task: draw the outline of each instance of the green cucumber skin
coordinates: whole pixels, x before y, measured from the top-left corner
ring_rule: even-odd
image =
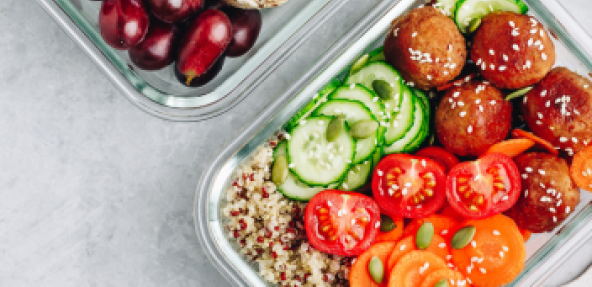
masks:
[[[403,137],[390,145],[384,147],[385,153],[389,154],[404,153],[409,150],[413,150],[417,144],[418,141],[421,145],[421,138],[425,132],[426,124],[426,115],[422,107],[422,102],[414,96],[414,111],[413,123],[411,127]],[[418,124],[420,124],[419,129],[415,134],[409,135],[414,137],[407,139],[406,137],[412,130],[412,129]],[[416,120],[415,114],[417,111],[421,111],[421,122],[417,123]],[[397,147],[392,147],[396,144],[399,145],[403,144],[403,146]],[[415,106],[419,105],[419,107],[415,107]]]
[[[368,63],[372,62],[381,61],[385,61],[386,59],[384,55],[383,47],[382,46],[378,48],[377,48],[369,53],[369,58]]]
[[[465,3],[470,1],[487,2],[483,0],[460,0],[456,2],[454,16],[454,21],[462,33],[467,33],[466,29],[467,27],[465,23],[463,23],[463,19],[459,19],[461,18],[459,14],[462,10],[462,5],[466,4],[468,5],[472,3]],[[519,8],[519,12],[515,11],[511,11],[521,14],[526,14],[529,9],[527,5],[523,2],[519,0],[489,0],[489,2],[499,1],[510,2],[515,5]],[[488,14],[484,14],[481,18],[485,17]],[[501,11],[500,9],[495,11]]]
[[[300,121],[305,118],[311,115],[322,102],[326,99],[338,88],[343,84],[339,79],[334,79],[322,89],[319,92],[317,97],[313,99],[304,107],[287,122],[284,126],[284,130],[289,132],[299,125]]]
[[[290,171],[295,176],[302,182],[312,187],[317,187],[330,186],[336,184],[341,184],[345,178],[349,170],[353,164],[352,163],[355,156],[355,152],[356,140],[352,137],[350,137],[354,146],[352,154],[350,157],[350,162],[348,166],[345,170],[336,180],[331,182],[327,184],[319,184],[311,182],[305,180],[296,172],[290,167]],[[286,147],[286,154],[288,159],[288,163],[292,163],[291,157],[289,151],[290,140],[288,140]],[[314,118],[321,118],[326,121],[329,121],[335,117],[321,116],[314,116]],[[345,130],[344,132],[349,133],[349,127],[346,122],[344,126]]]
[[[412,121],[413,123],[413,116],[415,112],[415,102],[417,99],[411,91],[408,86],[403,86],[403,89],[406,89],[407,93],[411,96],[411,119],[410,122],[412,123],[407,126],[405,131],[400,134],[399,136],[395,137],[390,140],[387,139],[385,134],[385,144],[386,146],[391,145],[398,140],[404,137],[405,135],[413,126]],[[402,110],[402,104],[403,100],[401,100],[400,110],[401,108]],[[401,92],[404,93],[406,92]]]
[[[408,153],[413,153],[418,150],[418,149],[424,142],[428,137],[430,133],[429,113],[424,112],[424,114],[421,131],[419,132],[417,137],[406,146],[405,147],[403,152]],[[424,110],[425,111],[429,110],[429,105],[427,108],[425,105],[423,101],[419,101],[420,104]]]

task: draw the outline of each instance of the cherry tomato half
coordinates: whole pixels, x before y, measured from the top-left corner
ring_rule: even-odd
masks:
[[[456,166],[449,172],[446,185],[446,192],[449,203],[455,210],[466,218],[477,219],[488,217],[498,213],[504,212],[515,204],[521,192],[521,182],[519,172],[517,167],[511,158],[505,155],[497,153],[491,153],[471,162],[464,162]]]
[[[431,159],[439,163],[445,170],[445,172],[449,172],[453,167],[460,163],[457,157],[443,148],[434,146],[429,146],[417,152],[415,155]]]
[[[355,256],[361,254],[375,242],[380,226],[380,214],[379,207],[373,199],[367,196],[357,193],[345,192],[337,190],[326,190],[317,194],[311,199],[306,208],[304,221],[307,236],[312,246],[321,251],[330,254],[346,256]]]
[[[386,211],[388,215],[410,218],[421,218],[426,217],[436,212],[443,205],[446,196],[445,193],[446,175],[443,168],[436,162],[430,159],[415,157],[410,155],[400,154],[386,156],[377,166],[374,172],[372,183],[372,188],[374,197],[382,209]]]

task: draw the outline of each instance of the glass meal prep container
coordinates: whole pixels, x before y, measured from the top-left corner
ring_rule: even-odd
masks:
[[[120,51],[112,48],[103,41],[98,26],[98,17],[102,1],[78,0],[36,0],[40,4],[104,72],[129,100],[150,114],[170,120],[181,121],[196,121],[211,118],[227,111],[238,103],[279,65],[287,59],[317,28],[322,26],[339,8],[349,2],[344,0],[292,0],[279,7],[261,10],[263,25],[255,46],[246,54],[237,58],[226,58],[221,72],[210,83],[198,88],[185,87],[176,79],[172,65],[159,71],[144,71],[134,66],[129,57],[127,51]]]
[[[194,214],[197,236],[213,264],[233,286],[267,286],[266,282],[258,275],[257,266],[249,264],[238,252],[237,244],[228,237],[228,232],[224,228],[226,220],[221,212],[226,200],[226,192],[235,176],[236,169],[253,158],[255,150],[276,132],[296,113],[313,98],[316,92],[332,79],[337,78],[343,79],[353,62],[365,53],[381,45],[392,20],[425,2],[424,0],[386,0],[381,2],[346,35],[315,63],[315,65],[278,98],[266,107],[259,116],[222,149],[218,153],[215,159],[204,172],[197,188],[194,206]],[[582,190],[580,203],[577,208],[565,222],[551,233],[535,234],[527,243],[527,261],[523,271],[510,286],[539,286],[580,246],[592,238],[592,193]],[[584,75],[592,71],[592,52],[582,47],[592,48],[592,39],[566,11],[558,0],[525,0],[530,9],[529,14],[536,16],[553,36],[557,57],[556,65],[565,66]]]

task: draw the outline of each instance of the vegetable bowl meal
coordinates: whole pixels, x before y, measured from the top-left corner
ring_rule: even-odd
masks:
[[[279,286],[501,286],[511,283],[522,273],[527,256],[526,243],[533,233],[552,232],[571,215],[580,201],[580,189],[592,189],[592,81],[566,68],[556,66],[555,47],[550,35],[535,17],[525,15],[529,8],[519,0],[441,0],[412,10],[393,21],[382,46],[356,59],[345,77],[332,80],[259,149],[252,160],[240,167],[227,193],[223,213],[227,220],[225,227],[243,256],[257,266],[263,279]]]

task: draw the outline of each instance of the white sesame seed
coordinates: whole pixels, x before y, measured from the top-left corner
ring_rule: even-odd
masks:
[[[561,143],[564,143],[568,141],[569,140],[565,137],[560,137],[560,139],[559,139]]]
[[[495,53],[493,49],[490,49],[489,52],[490,55],[495,55]]]
[[[549,207],[549,211],[552,213],[556,213],[556,212],[555,208],[551,207],[550,209]]]
[[[458,103],[459,108],[460,107],[464,106],[464,102],[460,101]]]
[[[565,213],[570,213],[571,209],[570,205],[569,207],[568,205],[565,209]]]
[[[446,255],[446,259],[449,260],[450,260],[452,259],[452,255],[448,254],[450,255]]]
[[[547,60],[547,55],[544,53],[542,53],[541,56],[542,60]]]
[[[417,34],[417,32],[414,32],[412,35],[412,37],[415,37]]]
[[[458,91],[454,93],[453,96],[455,98],[459,96],[460,94],[460,92]]]
[[[513,50],[518,51],[519,51],[519,46],[517,44],[513,44],[512,48],[513,46]]]
[[[543,114],[539,112],[537,112],[537,117],[538,115],[539,119],[543,119]]]
[[[502,234],[497,230],[493,230],[493,234],[498,236]]]
[[[356,84],[355,86],[355,84],[351,84],[350,87],[350,89],[353,89],[351,90],[355,89]]]
[[[441,234],[444,235],[448,234],[448,230],[446,229],[444,230],[443,231],[442,229]]]
[[[558,200],[556,207],[557,205],[557,207],[561,206],[562,200],[560,200],[562,199]]]
[[[379,228],[380,226],[380,221],[377,221],[375,225],[375,228]],[[354,225],[353,223],[352,225]]]
[[[527,174],[523,174],[520,176],[524,179],[527,179],[528,177],[528,175]]]
[[[499,67],[499,71],[503,71],[506,70],[506,66],[502,66],[504,65],[500,66]]]
[[[505,252],[501,251],[499,253],[500,258],[504,258],[504,253]]]
[[[507,201],[509,197],[506,195],[505,195],[500,199],[503,201]]]
[[[446,243],[441,243],[437,246],[440,248],[445,248],[446,247]]]
[[[553,222],[556,223],[557,221],[557,220],[556,216],[553,216]]]
[[[400,249],[402,252],[405,248],[405,244],[404,244],[402,245],[401,245]]]
[[[481,65],[481,69],[484,70],[486,70],[487,67],[485,62],[484,61]]]
[[[510,249],[506,246],[502,246],[502,250],[505,252],[508,252],[509,250]]]
[[[486,274],[486,269],[484,268],[479,268],[479,269],[481,273]]]
[[[495,100],[491,100],[490,103],[491,105],[495,105],[497,102]]]
[[[544,175],[546,174],[545,170],[540,169],[538,170],[539,174]]]
[[[509,21],[509,25],[512,27],[515,27],[515,23],[513,21]]]
[[[526,189],[525,192],[525,198],[529,197],[528,196],[528,189]]]
[[[539,31],[536,29],[531,29],[530,32],[531,34],[535,34]]]
[[[542,122],[539,120],[537,120],[536,123],[538,125],[542,125]]]
[[[471,244],[475,249],[476,247],[476,242],[473,240],[471,240]]]
[[[463,111],[459,113],[460,118],[461,117],[465,117],[466,113],[467,112]]]
[[[379,170],[377,170],[377,174],[380,176],[383,176],[383,171]]]
[[[511,33],[511,35],[515,37],[520,35],[520,32],[519,34],[518,29],[513,29]]]
[[[527,43],[529,47],[532,46],[532,45],[534,41],[531,37],[528,41],[528,43]]]
[[[471,257],[471,263],[477,262],[479,258],[475,256]]]
[[[496,66],[494,64],[490,64],[490,66],[491,70],[495,70]]]
[[[482,63],[482,59],[480,57],[475,64],[478,66]]]
[[[467,268],[466,269],[468,274],[471,274],[472,268],[471,266],[467,266]]]
[[[467,131],[470,135],[473,131],[473,128],[471,124],[467,129]]]

